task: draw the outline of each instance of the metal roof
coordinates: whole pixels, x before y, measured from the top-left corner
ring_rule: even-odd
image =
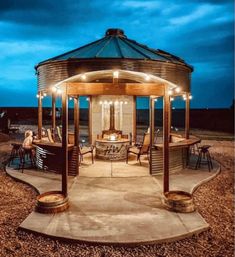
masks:
[[[104,37],[98,40],[78,48],[68,52],[55,57],[49,59],[38,64],[50,61],[64,60],[79,59],[90,59],[94,58],[99,59],[106,59],[110,58],[115,59],[126,59],[149,60],[153,60],[166,61],[170,62],[183,64],[189,66],[181,58],[159,49],[152,49],[145,45],[139,43],[126,37],[123,30],[119,29],[108,29]]]

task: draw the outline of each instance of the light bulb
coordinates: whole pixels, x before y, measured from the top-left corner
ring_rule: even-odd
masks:
[[[114,71],[113,74],[113,78],[118,78],[119,76],[119,72],[118,71]]]

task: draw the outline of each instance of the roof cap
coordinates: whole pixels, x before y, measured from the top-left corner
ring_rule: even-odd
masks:
[[[106,30],[105,36],[113,36],[126,37],[124,33],[124,30],[117,28],[110,28]]]

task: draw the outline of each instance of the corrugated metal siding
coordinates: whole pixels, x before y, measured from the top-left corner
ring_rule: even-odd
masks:
[[[190,85],[191,69],[184,65],[176,64],[168,62],[156,61],[148,60],[114,59],[89,59],[87,60],[81,60],[59,61],[51,61],[43,64],[37,67],[38,79],[38,91],[46,90],[57,83],[70,77],[79,74],[90,71],[94,71],[110,69],[117,69],[134,71],[147,73],[152,74],[176,84],[181,87],[183,91],[190,92]]]

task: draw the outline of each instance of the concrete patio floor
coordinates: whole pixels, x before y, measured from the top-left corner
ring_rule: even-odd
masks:
[[[69,177],[69,196],[70,206],[68,210],[62,213],[54,214],[42,214],[33,212],[21,223],[20,228],[36,232],[47,236],[84,242],[111,244],[142,244],[166,242],[181,239],[202,231],[206,230],[209,226],[197,211],[187,214],[170,212],[164,209],[161,204],[162,182],[162,175],[152,176],[148,175],[148,169],[133,163],[128,165],[124,163],[96,163],[92,165],[87,163],[82,165],[80,177]],[[192,192],[200,184],[212,178],[220,171],[220,167],[218,163],[213,161],[214,168],[212,172],[208,172],[207,167],[203,166],[200,170],[185,169],[178,173],[170,174],[170,190],[177,189]],[[33,170],[26,170],[22,173],[11,168],[7,168],[7,173],[11,176],[19,180],[26,182],[34,187],[41,193],[48,191],[61,189],[61,176],[52,173]],[[110,165],[112,169],[107,176]],[[98,177],[99,171],[103,175]]]

